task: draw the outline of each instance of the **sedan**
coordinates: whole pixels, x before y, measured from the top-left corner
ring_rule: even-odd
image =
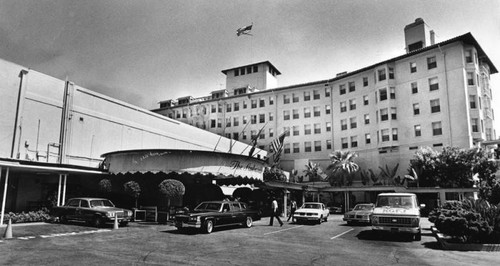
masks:
[[[297,222],[310,221],[314,221],[320,224],[324,221],[326,222],[329,216],[330,211],[325,206],[323,203],[313,202],[305,202],[300,208],[295,211],[294,216],[294,217]]]
[[[370,223],[370,218],[372,213],[374,209],[374,204],[370,203],[368,204],[357,204],[354,208],[354,209],[344,214],[344,216],[343,220],[347,222],[347,224],[356,223]]]

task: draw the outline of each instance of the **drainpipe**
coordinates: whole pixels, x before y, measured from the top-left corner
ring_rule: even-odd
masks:
[[[446,63],[446,52],[443,52],[440,45],[438,45],[438,47],[443,56],[444,67],[445,83],[445,87],[447,98],[446,96],[447,101],[448,121],[449,126],[448,126],[450,137],[450,146],[453,147],[453,135],[451,125],[451,115],[450,102],[450,98],[448,84],[448,79]]]
[[[10,158],[14,158],[15,147],[16,145],[16,141],[18,138],[18,143],[16,159],[20,157],[19,150],[21,135],[21,123],[22,117],[21,113],[23,109],[23,105],[24,101],[21,99],[24,99],[24,95],[26,90],[27,79],[26,75],[28,74],[28,70],[22,70],[20,71],[19,76],[20,80],[18,92],[18,97],[16,107],[16,111],[14,125],[12,144],[11,149],[11,153]],[[17,131],[18,127],[19,129],[19,134]]]

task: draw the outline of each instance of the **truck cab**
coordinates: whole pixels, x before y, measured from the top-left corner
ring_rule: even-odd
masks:
[[[412,193],[382,193],[377,196],[377,201],[371,217],[372,229],[373,230],[378,233],[386,232],[391,233],[400,233],[411,234],[416,241],[421,241],[420,213],[420,209],[426,206],[423,204],[419,206],[416,195]]]

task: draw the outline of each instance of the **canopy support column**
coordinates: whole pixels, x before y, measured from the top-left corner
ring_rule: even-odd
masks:
[[[61,205],[65,205],[66,192],[67,182],[67,178],[68,174],[64,174],[63,177],[64,177],[63,181],[64,181],[63,185],[63,189],[62,196]]]
[[[9,173],[10,168],[7,168],[6,171],[6,175],[4,185],[4,191],[2,199],[2,204],[0,218],[0,225],[3,225],[4,216],[7,192],[8,185]],[[0,179],[1,181],[2,171],[2,167],[0,167]]]
[[[62,174],[59,174],[58,190],[57,197],[57,206],[61,206],[61,188],[62,178]]]

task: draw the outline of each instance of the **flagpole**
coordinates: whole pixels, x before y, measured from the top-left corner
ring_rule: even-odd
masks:
[[[269,122],[269,121],[265,123],[263,127],[259,130],[256,136],[255,135],[256,139],[255,142],[259,139],[260,135],[260,134],[262,131],[266,126]],[[245,149],[239,154],[242,155],[250,145],[247,144],[247,148],[246,146]]]

